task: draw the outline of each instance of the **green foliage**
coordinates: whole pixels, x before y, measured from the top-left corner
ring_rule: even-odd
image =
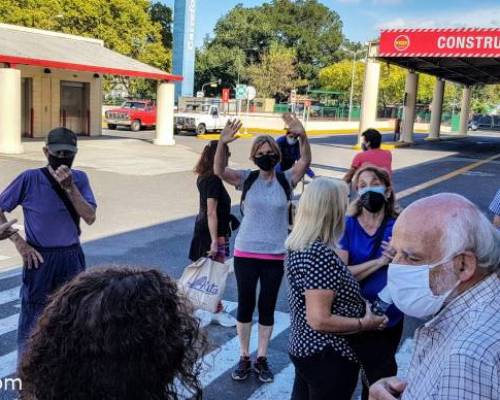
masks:
[[[380,106],[399,105],[403,103],[407,70],[394,65],[382,64],[379,88],[379,102]],[[346,92],[350,91],[352,71],[352,60],[345,59],[320,70],[319,83],[322,88],[330,90]],[[500,103],[500,85],[477,86],[473,92],[472,109],[477,113],[485,113]],[[448,111],[459,109],[462,95],[462,85],[446,81],[443,110]],[[425,74],[419,74],[419,86],[417,98],[417,103],[427,105],[432,103],[434,87],[436,78]],[[362,94],[365,68],[364,63],[357,61],[356,66],[354,90],[354,103],[360,103]]]
[[[234,86],[238,79],[247,79],[247,67],[251,72],[253,81],[259,80],[256,76],[264,76],[268,67],[262,64],[266,55],[268,64],[271,59],[270,54],[271,48],[278,45],[293,52],[293,75],[301,80],[293,83],[307,84],[306,80],[314,82],[318,77],[319,70],[339,59],[336,52],[343,40],[341,31],[342,25],[338,14],[316,0],[274,0],[259,6],[248,8],[238,5],[218,21],[214,29],[215,37],[206,41],[205,45],[197,55],[197,74],[203,75],[196,79],[198,90],[210,75],[214,79],[221,79],[230,86]],[[232,63],[219,53],[238,55]],[[280,97],[281,89],[270,95]],[[228,70],[220,69],[220,65],[227,66]],[[256,70],[262,65],[262,71]]]
[[[296,56],[295,50],[276,43],[273,43],[262,57],[260,64],[253,64],[247,68],[247,72],[248,78],[251,84],[256,87],[257,91],[261,97],[277,97],[283,99],[288,98],[290,91],[295,88],[305,83],[299,79],[295,68]]]
[[[120,53],[165,70],[169,70],[171,66],[171,50],[168,46],[169,38],[165,31],[171,22],[171,16],[163,5],[156,3],[152,5],[149,0],[0,0],[0,22],[8,23],[101,39],[107,47]],[[131,88],[144,86],[144,84],[131,79],[123,78]],[[154,85],[150,82],[145,85],[154,89]]]
[[[351,87],[353,64],[352,60],[348,60],[346,59],[334,64],[320,70],[319,75],[319,83],[321,88],[334,91],[346,92],[346,96],[343,100],[347,102]],[[358,61],[355,65],[354,87],[353,96],[354,102],[360,103],[362,93],[365,67],[364,63]]]
[[[195,79],[195,86],[199,91],[205,83],[213,82],[220,79],[222,87],[234,87],[238,81],[246,81],[245,58],[245,53],[240,48],[228,48],[222,45],[213,45],[208,49],[206,46],[197,52],[196,56]]]
[[[173,14],[171,8],[159,2],[156,2],[151,5],[149,13],[153,22],[161,24],[161,29],[162,43],[164,48],[168,49],[172,49],[173,39],[172,28],[173,18]]]

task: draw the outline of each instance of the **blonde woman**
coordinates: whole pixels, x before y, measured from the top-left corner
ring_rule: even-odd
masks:
[[[361,294],[359,284],[337,254],[337,245],[344,231],[346,210],[348,199],[348,188],[344,182],[327,178],[320,178],[313,181],[306,189],[299,203],[294,229],[286,241],[288,252],[286,264],[286,273],[289,285],[289,302],[291,314],[291,323],[289,343],[289,355],[295,367],[295,379],[292,396],[292,400],[350,400],[355,389],[359,372],[358,359],[346,336],[368,330],[383,329],[387,322],[387,318],[372,314]]]
[[[280,150],[273,137],[266,135],[256,137],[251,150],[250,159],[257,166],[257,170],[233,170],[225,164],[226,145],[236,140],[236,134],[241,126],[241,122],[235,121],[228,123],[221,135],[215,158],[214,171],[221,179],[242,191],[242,203],[244,207],[244,216],[235,241],[234,266],[238,292],[237,329],[240,342],[240,361],[237,367],[232,373],[232,380],[243,381],[247,379],[252,369],[249,347],[253,313],[257,303],[259,315],[259,338],[257,356],[253,368],[261,382],[268,383],[274,380],[272,371],[267,360],[267,351],[273,328],[275,307],[284,271],[284,260],[286,253],[284,243],[288,235],[289,217],[289,205],[294,187],[303,177],[310,164],[311,158],[310,146],[303,126],[297,118],[287,114],[284,118],[291,134],[298,138],[301,150],[301,159],[287,172],[276,172],[275,168],[281,158]],[[257,301],[256,296],[258,283],[260,288]]]

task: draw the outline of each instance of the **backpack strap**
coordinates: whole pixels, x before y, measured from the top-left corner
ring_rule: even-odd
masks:
[[[288,201],[292,201],[292,189],[290,184],[286,178],[285,173],[283,172],[276,172],[276,177],[278,181],[282,187],[285,192]]]
[[[240,212],[243,217],[244,213],[244,202],[246,198],[248,191],[257,179],[258,179],[260,172],[259,170],[253,170],[244,182],[240,204]],[[276,172],[276,177],[279,183],[282,187],[285,193],[288,202],[292,201],[292,190],[291,186],[286,177],[284,172]]]
[[[240,212],[243,217],[244,213],[244,203],[248,191],[256,180],[258,179],[260,172],[259,170],[253,170],[255,171],[251,171],[249,175],[246,179],[243,184],[242,194],[240,202]]]
[[[59,184],[49,171],[47,167],[40,169],[50,183],[52,188],[58,196],[63,203],[71,217],[76,227],[79,237],[81,234],[80,221],[80,217],[73,204],[66,193]]]

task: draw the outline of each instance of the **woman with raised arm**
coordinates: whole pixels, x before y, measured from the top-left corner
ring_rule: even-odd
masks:
[[[296,117],[288,113],[283,117],[291,134],[299,139],[301,159],[287,172],[275,172],[275,168],[281,158],[280,150],[274,139],[267,135],[257,137],[252,145],[250,160],[255,163],[258,169],[254,170],[234,170],[225,165],[226,145],[236,140],[236,135],[242,124],[239,120],[230,121],[222,132],[215,156],[214,171],[221,179],[242,191],[242,204],[244,215],[235,243],[234,264],[238,293],[237,330],[240,342],[240,362],[232,374],[232,378],[237,381],[246,380],[252,368],[249,346],[253,314],[256,303],[258,304],[259,324],[258,354],[253,368],[261,382],[269,383],[275,379],[267,361],[267,353],[274,323],[274,313],[279,290],[284,272],[284,260],[286,251],[284,245],[288,233],[289,221],[289,209],[294,187],[300,182],[311,162],[311,150],[304,127]],[[260,285],[259,298],[256,299],[257,283]]]

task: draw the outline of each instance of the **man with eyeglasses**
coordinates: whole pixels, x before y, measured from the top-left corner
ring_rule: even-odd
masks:
[[[4,212],[10,213],[20,205],[23,210],[26,239],[16,232],[9,236],[23,260],[23,274],[21,292],[21,309],[18,332],[18,351],[22,352],[25,342],[47,302],[48,296],[58,288],[85,269],[85,259],[80,243],[80,218],[90,225],[96,221],[96,202],[87,175],[83,172],[71,168],[77,152],[77,136],[71,130],[64,128],[57,128],[49,132],[43,151],[49,163],[43,168],[27,170],[19,175],[0,195],[0,224],[7,222]]]

